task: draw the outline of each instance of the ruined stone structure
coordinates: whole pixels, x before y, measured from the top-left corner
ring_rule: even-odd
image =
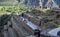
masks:
[[[10,34],[10,37],[12,36],[15,37],[13,36],[24,37],[32,37],[30,36],[35,37],[50,37],[52,36],[47,33],[52,29],[57,28],[54,26],[58,26],[56,25],[60,24],[60,9],[54,9],[52,10],[48,13],[44,13],[38,10],[32,10],[29,12],[30,11],[20,14],[18,14],[18,15],[14,13],[11,15],[11,19],[10,22],[8,22],[7,26],[8,28],[5,27],[4,30],[5,28],[4,33],[6,34],[5,37],[6,35]],[[8,32],[7,34],[5,33]],[[15,33],[14,34],[14,32],[15,32]],[[9,36],[7,36],[7,37],[8,37]]]

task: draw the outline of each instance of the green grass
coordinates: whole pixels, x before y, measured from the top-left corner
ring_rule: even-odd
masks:
[[[3,15],[8,13],[10,12],[2,11],[0,9],[0,15]]]
[[[0,2],[0,6],[13,6],[11,4],[7,4],[3,2]]]
[[[60,24],[58,24],[57,27],[60,27]]]
[[[0,10],[0,15],[9,14],[7,13],[10,13],[5,10]],[[10,8],[13,6],[2,6],[0,7]]]
[[[6,14],[7,12],[7,14],[13,12],[18,12],[27,11],[29,9],[26,7],[19,6],[21,7],[15,6],[16,7],[10,6],[1,6],[3,7],[7,10],[0,10],[0,15]]]
[[[60,24],[58,24],[55,26],[56,28],[60,27]]]

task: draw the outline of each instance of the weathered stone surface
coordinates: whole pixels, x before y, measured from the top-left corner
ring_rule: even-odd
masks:
[[[40,26],[40,22],[41,24],[40,20],[33,17],[30,17],[30,21],[35,24],[39,26]]]
[[[17,22],[21,24],[25,29],[26,27],[26,31],[27,30],[30,32],[32,33],[30,34],[34,34],[34,31],[27,25],[25,24],[27,23],[22,22],[19,17],[16,17],[15,15],[14,20],[15,18]]]
[[[28,14],[24,14],[23,17],[26,18],[33,23],[39,26],[40,24],[40,19],[37,19],[33,17]]]

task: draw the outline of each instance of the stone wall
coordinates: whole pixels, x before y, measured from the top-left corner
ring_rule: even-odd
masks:
[[[27,18],[29,21],[30,21],[36,25],[40,26],[41,24],[40,19],[34,18],[35,17],[28,15],[30,14],[25,14],[24,12],[23,17]]]
[[[30,32],[32,33],[30,34],[34,34],[34,30],[33,30],[25,23],[20,20],[20,18],[15,16],[14,19],[16,19],[17,22],[21,24],[24,28]]]

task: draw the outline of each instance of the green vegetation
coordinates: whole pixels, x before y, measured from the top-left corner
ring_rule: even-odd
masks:
[[[14,6],[1,6],[2,8],[0,11],[0,15],[2,15],[8,13],[6,14],[13,12],[19,12],[26,11],[30,8],[26,7],[23,7],[19,6],[21,7],[16,6],[12,7]]]
[[[13,6],[11,4],[7,4],[3,2],[4,3],[0,2],[0,6]]]
[[[47,13],[51,11],[49,8],[48,10],[46,10]]]
[[[56,27],[60,27],[60,24],[57,24]]]
[[[0,11],[0,15],[6,14],[10,12],[8,12],[4,9],[6,8],[6,9],[12,6],[0,6],[2,7]]]
[[[0,15],[6,14],[8,12],[4,11],[1,11],[0,9]]]

